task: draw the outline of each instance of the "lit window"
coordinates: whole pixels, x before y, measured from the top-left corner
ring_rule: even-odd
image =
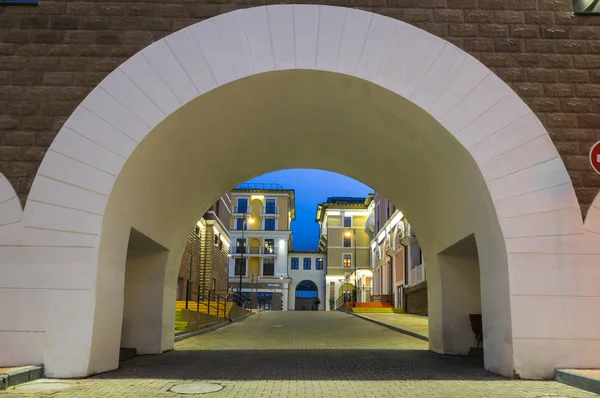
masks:
[[[351,268],[352,258],[351,254],[344,254],[343,257],[343,267],[346,268]]]
[[[316,261],[316,270],[323,270],[324,268],[324,259],[322,258],[317,258]]]
[[[306,270],[311,270],[311,258],[304,258],[303,261],[303,269]]]
[[[299,258],[295,257],[291,258],[291,269],[294,270],[298,270],[299,268]]]
[[[576,14],[600,14],[600,0],[573,0],[573,9]]]
[[[265,239],[264,244],[264,253],[267,254],[275,254],[274,239]]]

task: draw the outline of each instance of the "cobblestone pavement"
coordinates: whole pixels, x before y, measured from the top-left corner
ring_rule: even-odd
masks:
[[[174,351],[159,355],[137,357],[123,362],[120,369],[83,380],[68,381],[74,385],[66,390],[32,394],[10,389],[3,393],[8,396],[43,396],[49,394],[53,397],[174,397],[178,395],[168,391],[174,385],[199,381],[221,384],[224,388],[210,396],[239,397],[459,397],[591,397],[596,395],[551,381],[515,381],[502,378],[483,370],[481,361],[475,358],[445,357],[427,351],[427,343],[347,314],[319,312],[264,312],[250,317],[244,321],[176,343]]]

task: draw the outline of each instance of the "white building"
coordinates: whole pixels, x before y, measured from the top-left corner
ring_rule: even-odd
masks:
[[[288,255],[288,274],[291,280],[289,287],[288,306],[289,310],[326,310],[326,304],[325,276],[326,272],[326,253],[313,251],[291,251]],[[319,299],[320,303],[314,306],[312,301],[315,294]]]

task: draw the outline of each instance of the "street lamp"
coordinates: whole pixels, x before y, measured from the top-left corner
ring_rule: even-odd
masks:
[[[348,238],[353,237],[352,244],[353,242],[354,250],[354,259],[355,281],[354,279],[355,284],[355,288],[353,294],[353,307],[356,307],[357,292],[358,280],[357,269],[356,246],[356,230],[353,226],[351,233],[350,230],[349,230],[345,232],[345,236]]]
[[[242,281],[243,275],[242,266],[245,265],[244,260],[244,254],[246,250],[247,245],[244,239],[244,231],[247,224],[253,224],[255,221],[251,214],[245,213],[242,218],[242,227],[241,238],[242,242],[241,253],[241,258],[239,270],[240,277],[239,281],[238,298],[240,307],[242,307]]]

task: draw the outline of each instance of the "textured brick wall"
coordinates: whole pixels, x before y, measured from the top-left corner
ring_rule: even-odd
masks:
[[[184,280],[182,296],[184,300],[187,289],[187,280],[191,280],[193,284],[192,287],[192,293],[191,300],[196,300],[198,289],[198,283],[202,275],[201,270],[202,265],[201,244],[202,237],[199,236],[192,232],[189,236],[182,258],[178,277]],[[190,268],[192,268],[191,279],[190,278]]]
[[[211,265],[210,272],[211,278],[216,278],[216,290],[222,295],[227,291],[228,283],[229,258],[228,256],[229,252],[229,248],[223,245],[221,249],[218,247],[213,245],[212,248]]]
[[[405,296],[407,312],[408,314],[424,315],[424,316],[428,315],[428,306],[427,285],[427,281],[419,284],[405,290]]]
[[[161,2],[119,1],[42,1],[38,7],[0,6],[0,169],[10,180],[23,200],[26,196],[40,161],[59,128],[75,107],[98,82],[117,66],[140,49],[174,31],[212,16],[252,5],[252,0],[230,0],[225,4],[185,0],[165,0]],[[573,16],[570,0],[337,0],[327,4],[357,7],[406,21],[450,41],[479,59],[513,87],[538,115],[549,131],[567,165],[584,212],[598,192],[600,179],[588,166],[587,155],[592,143],[600,137],[600,16]]]

